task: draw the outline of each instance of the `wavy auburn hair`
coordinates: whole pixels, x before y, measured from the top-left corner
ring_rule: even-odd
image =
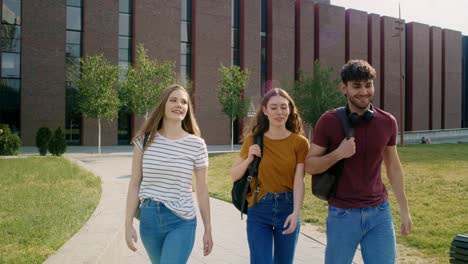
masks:
[[[253,118],[249,127],[245,134],[246,135],[250,134],[254,136],[260,134],[264,134],[269,128],[269,121],[267,116],[263,113],[263,108],[266,108],[270,99],[275,96],[280,96],[287,99],[289,103],[289,107],[290,113],[287,119],[286,124],[286,129],[294,133],[305,135],[302,126],[302,120],[298,112],[293,100],[288,93],[284,90],[280,88],[274,88],[267,92],[264,96],[261,102],[261,104],[258,108],[255,117]]]

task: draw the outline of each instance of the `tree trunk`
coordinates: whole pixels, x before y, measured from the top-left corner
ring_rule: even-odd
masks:
[[[98,118],[98,153],[101,154],[101,125],[100,118]]]
[[[231,118],[231,152],[233,152],[233,141],[234,133],[233,128],[234,130],[233,122],[234,124],[234,119]]]

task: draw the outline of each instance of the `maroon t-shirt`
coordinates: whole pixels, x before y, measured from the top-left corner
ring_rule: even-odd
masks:
[[[329,200],[330,205],[341,208],[361,208],[378,205],[387,199],[387,192],[381,178],[381,166],[383,159],[383,152],[387,146],[392,146],[396,144],[397,128],[397,124],[395,118],[389,113],[374,107],[374,116],[372,120],[367,123],[361,120],[358,125],[354,126],[354,133],[356,148],[356,153],[352,156],[344,160],[344,166],[342,175],[339,182],[336,197]],[[331,152],[337,148],[345,137],[343,127],[335,110],[330,110],[323,114],[318,121],[314,130],[313,143],[320,146],[327,148],[327,152]]]

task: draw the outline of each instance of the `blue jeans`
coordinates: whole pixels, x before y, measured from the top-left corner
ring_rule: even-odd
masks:
[[[141,239],[150,259],[153,264],[159,263],[170,264],[185,264],[188,260],[194,244],[196,227],[197,222],[195,218],[190,220],[186,220],[176,215],[161,203],[146,198],[141,205],[140,232]]]
[[[329,212],[327,220],[327,242],[325,260],[325,264],[344,264],[351,263],[358,245],[360,243],[363,259],[366,264],[391,264],[395,263],[396,251],[396,246],[394,230],[389,202],[386,201],[379,205],[365,208],[347,208],[345,209],[329,206]]]
[[[250,252],[250,263],[255,264],[286,264],[293,263],[294,255],[297,241],[300,230],[301,222],[299,218],[295,232],[287,235],[281,233],[288,228],[283,227],[285,220],[293,211],[293,196],[292,192],[285,192],[283,193],[268,193],[254,206],[248,208],[247,227],[247,233]],[[273,255],[272,244],[274,248],[274,253]]]

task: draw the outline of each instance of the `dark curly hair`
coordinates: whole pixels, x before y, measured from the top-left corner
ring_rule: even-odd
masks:
[[[252,120],[248,130],[247,129],[246,134],[250,134],[254,136],[265,133],[269,128],[269,121],[267,117],[263,111],[263,107],[266,107],[270,99],[274,96],[280,96],[285,98],[288,100],[290,113],[286,122],[286,129],[294,133],[301,134],[303,135],[304,133],[302,126],[302,121],[293,100],[286,91],[280,88],[274,88],[267,92],[264,96],[260,105],[258,108],[255,116]]]
[[[349,60],[342,68],[340,76],[341,76],[342,82],[346,85],[348,81],[374,80],[376,77],[376,72],[375,70],[367,61],[363,60]]]

